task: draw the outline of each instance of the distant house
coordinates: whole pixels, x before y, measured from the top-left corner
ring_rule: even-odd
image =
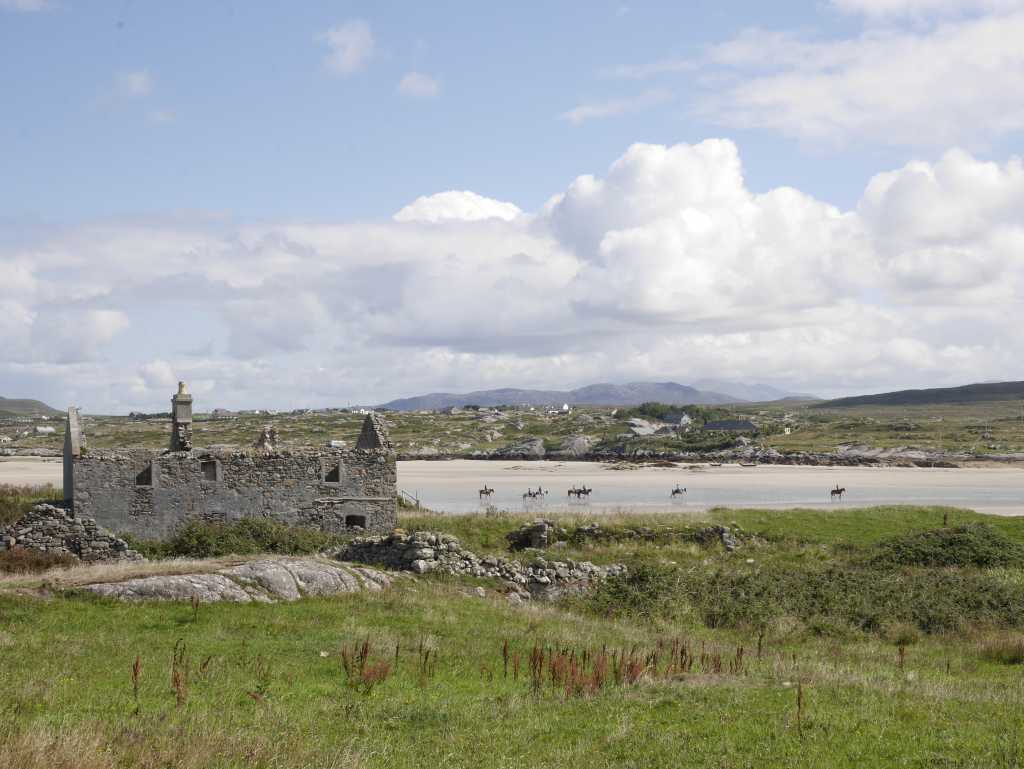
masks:
[[[0,444],[4,444],[11,443],[12,439],[9,437],[5,435],[0,435]]]
[[[702,430],[711,431],[746,432],[757,432],[757,426],[749,420],[734,420],[719,420],[706,422],[703,426]]]
[[[37,426],[33,429],[36,435],[41,435],[52,434],[56,432],[55,428],[47,426]]]

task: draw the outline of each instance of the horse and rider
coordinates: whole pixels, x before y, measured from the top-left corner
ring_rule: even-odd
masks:
[[[536,490],[529,488],[523,495],[524,502],[529,499],[534,500],[542,497],[548,494],[548,491],[544,490],[539,485]]]
[[[684,495],[688,492],[686,487],[682,487],[677,483],[676,486],[671,490],[670,495],[671,498],[674,498],[678,496]]]
[[[840,487],[837,482],[836,487],[830,490],[830,501],[834,500],[838,497],[839,501],[842,501],[842,496],[846,491],[846,487]]]
[[[585,498],[589,499],[590,494],[593,492],[593,489],[588,487],[584,484],[578,489],[575,484],[567,492],[567,498],[574,496],[579,500]]]
[[[484,488],[479,490],[479,498],[482,502],[485,497],[489,500],[491,496],[495,493],[495,489],[488,487],[486,482]]]

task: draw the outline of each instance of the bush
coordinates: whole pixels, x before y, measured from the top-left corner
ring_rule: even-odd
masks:
[[[78,561],[72,555],[64,553],[55,553],[25,548],[17,547],[9,550],[0,551],[0,573],[13,574],[31,574],[43,572],[53,568],[74,566]]]
[[[983,524],[971,524],[963,526],[937,529],[900,536],[876,545],[870,559],[874,566],[968,567],[985,568],[1015,566],[1024,566],[1024,547],[990,526]]]
[[[781,617],[797,618],[813,632],[825,635],[837,635],[842,624],[851,629],[878,633],[899,622],[927,634],[962,630],[966,625],[985,625],[1010,628],[1024,626],[1024,587],[977,571],[920,570],[907,574],[890,570],[838,566],[828,567],[780,565],[748,570],[727,566],[716,570],[701,566],[685,570],[674,567],[637,567],[628,575],[607,580],[588,600],[590,608],[602,614],[673,618],[692,610],[708,628],[766,627]]]
[[[635,616],[650,620],[656,618],[672,618],[680,607],[678,600],[680,591],[679,580],[681,574],[678,568],[645,562],[637,562],[629,566],[626,574],[613,576],[600,583],[589,598],[590,608],[605,616]]]
[[[130,546],[150,558],[186,557],[199,558],[266,553],[286,555],[299,555],[319,552],[343,541],[341,537],[315,530],[291,526],[265,518],[248,518],[226,523],[191,519],[180,526],[168,539],[159,541],[139,540],[125,536]]]

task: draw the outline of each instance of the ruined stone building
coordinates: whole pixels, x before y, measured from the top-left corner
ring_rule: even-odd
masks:
[[[64,495],[76,515],[90,517],[110,531],[151,538],[164,536],[189,517],[226,521],[265,516],[284,523],[338,533],[357,529],[387,533],[397,525],[395,453],[379,416],[368,414],[354,449],[332,448],[279,449],[274,447],[275,431],[267,429],[253,450],[216,451],[193,446],[192,397],[182,382],[172,400],[172,429],[169,450],[127,449],[101,450],[86,448],[76,408],[68,409],[64,450]]]

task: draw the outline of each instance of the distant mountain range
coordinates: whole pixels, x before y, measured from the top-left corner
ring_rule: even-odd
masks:
[[[64,413],[38,400],[26,399],[10,399],[0,396],[0,416],[4,417],[44,415],[45,416],[58,416]]]
[[[735,401],[763,402],[787,399],[817,400],[817,396],[809,394],[786,391],[773,386],[760,383],[747,383],[705,378],[695,382],[693,386],[701,390],[722,393],[730,397]]]
[[[713,405],[756,400],[773,400],[794,395],[765,385],[737,385],[733,387],[727,382],[718,382],[724,388],[710,390],[669,382],[640,382],[621,385],[607,384],[594,384],[567,391],[506,388],[460,393],[433,393],[390,401],[379,407],[399,411],[434,410],[471,404],[480,406],[519,405],[539,406],[568,404],[573,405],[633,406],[646,402],[658,402],[670,405]]]
[[[1011,382],[981,383],[956,387],[906,390],[870,395],[846,397],[815,404],[815,408],[836,408],[869,405],[919,405],[954,404],[1009,400],[1024,400],[1024,381]]]

